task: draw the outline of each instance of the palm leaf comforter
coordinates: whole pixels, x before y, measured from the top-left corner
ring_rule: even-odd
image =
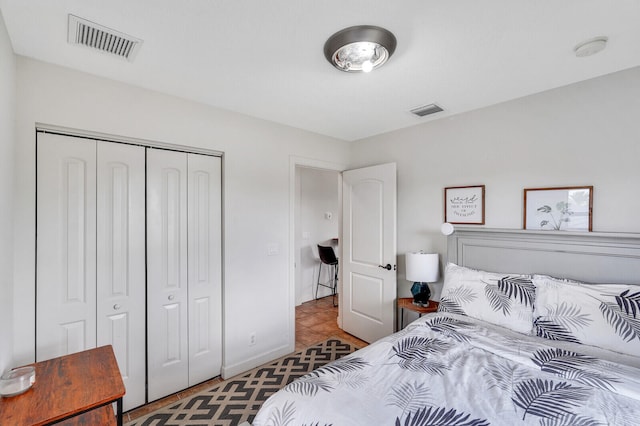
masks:
[[[438,313],[425,316],[409,325],[406,329],[321,368],[289,384],[266,401],[254,420],[253,426],[321,425],[477,425],[638,425],[640,421],[640,359],[570,342],[559,342],[513,332],[462,315]]]

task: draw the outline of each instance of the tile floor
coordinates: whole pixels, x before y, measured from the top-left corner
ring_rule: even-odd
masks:
[[[304,303],[296,308],[296,339],[295,352],[299,351],[330,338],[335,337],[350,343],[359,348],[365,347],[367,343],[341,330],[337,325],[338,307],[334,307],[332,297],[331,296]],[[177,393],[125,413],[124,414],[124,421],[129,422],[167,405],[174,403],[181,399],[210,388],[224,380],[216,378]]]
[[[345,332],[339,328],[337,323],[338,307],[333,306],[332,296],[310,301],[296,307],[296,352],[332,337],[336,337],[342,340],[353,344],[359,348],[366,347],[367,343]]]

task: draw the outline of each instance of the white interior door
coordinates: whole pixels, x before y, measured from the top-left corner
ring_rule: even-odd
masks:
[[[98,141],[97,146],[97,346],[112,345],[126,388],[123,409],[127,410],[145,404],[145,348],[145,200],[145,151],[144,147]]]
[[[42,133],[37,134],[37,243],[36,360],[41,361],[95,347],[96,343],[96,141]]]
[[[372,342],[394,332],[396,305],[396,163],[386,164],[343,172],[343,215],[342,254],[341,264],[342,272],[342,313],[344,330],[368,342]]]
[[[211,378],[220,375],[222,360],[222,318],[221,223],[221,158],[195,154],[188,154],[188,284],[189,348],[189,387]]]
[[[188,326],[187,322],[188,306],[187,273],[187,154],[147,148],[147,269],[148,393],[149,402],[188,387]]]

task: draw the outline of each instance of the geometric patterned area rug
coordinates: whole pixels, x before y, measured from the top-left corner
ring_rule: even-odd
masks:
[[[126,424],[126,426],[236,426],[246,421],[251,423],[262,404],[268,397],[294,380],[329,362],[336,360],[356,350],[354,346],[337,339],[330,339],[305,350],[279,359],[269,364],[255,368],[240,376],[229,379],[216,385],[212,389],[198,393],[162,408]]]

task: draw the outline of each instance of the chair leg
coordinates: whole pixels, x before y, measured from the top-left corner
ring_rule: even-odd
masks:
[[[320,262],[319,267],[318,277],[317,282],[315,296],[315,300],[319,299],[318,298],[318,291],[320,284],[320,279],[322,266],[322,262]]]
[[[332,293],[333,299],[332,297],[333,306],[335,307],[339,306],[336,303],[337,288],[338,278],[338,264],[334,265],[334,269],[333,284]]]
[[[325,283],[321,284],[320,282],[321,278],[321,273],[323,264],[322,261],[319,265],[318,276],[316,286],[315,296],[315,300],[319,299],[318,298],[318,291],[320,286],[330,288],[334,307],[337,307],[336,301],[338,276],[338,265],[326,265],[333,268],[333,275],[331,270],[328,271],[329,277],[329,281]]]

